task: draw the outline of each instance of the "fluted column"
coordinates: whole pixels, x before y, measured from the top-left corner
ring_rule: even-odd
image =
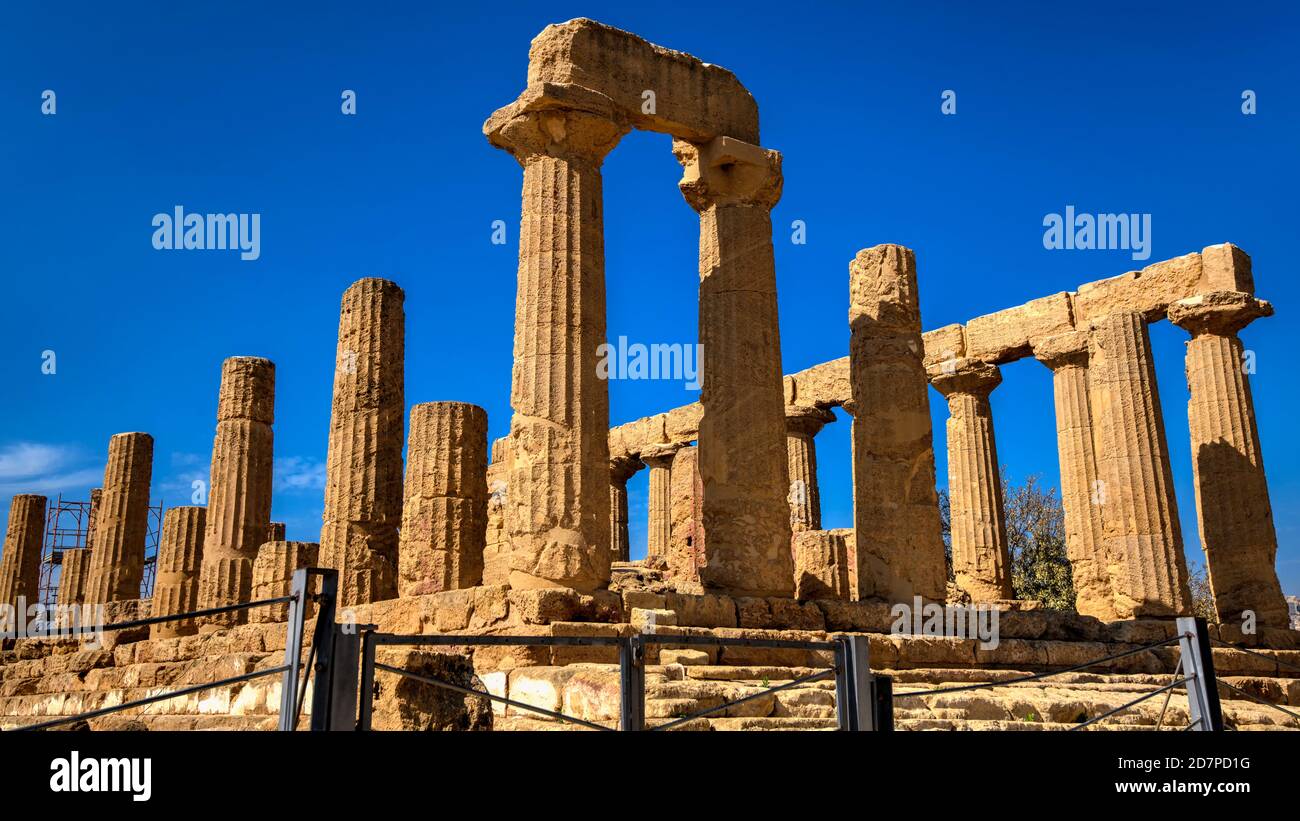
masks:
[[[679,186],[687,201],[700,214],[700,272],[699,339],[702,349],[702,413],[698,437],[700,475],[703,483],[703,526],[705,533],[705,564],[700,569],[700,580],[706,589],[747,596],[792,596],[793,564],[790,548],[789,478],[785,438],[784,407],[771,212],[782,191],[781,156],[777,152],[722,136],[701,146],[675,139],[673,151],[685,170]]]
[[[26,606],[40,603],[40,560],[44,538],[47,501],[46,497],[33,494],[18,494],[11,498],[7,528],[0,557],[0,605],[11,605],[21,620]],[[20,599],[23,607],[19,609]]]
[[[399,596],[412,596],[477,586],[482,583],[488,507],[487,468],[487,412],[479,406],[460,402],[437,402],[414,405],[411,410],[399,555]]]
[[[286,537],[286,524],[283,522],[277,522],[271,521],[268,525],[265,538],[263,543],[275,541],[284,541]]]
[[[630,556],[627,483],[642,466],[641,460],[626,456],[617,456],[610,459],[610,516],[611,538],[610,554],[611,562],[628,562]]]
[[[1277,541],[1250,385],[1244,363],[1244,348],[1237,333],[1255,319],[1273,315],[1272,305],[1241,292],[1216,292],[1175,303],[1169,307],[1169,320],[1192,335],[1186,346],[1186,375],[1190,393],[1188,408],[1199,532],[1206,556],[1209,578],[1219,621],[1240,626],[1247,611],[1254,613],[1258,625],[1283,629],[1289,628],[1289,614],[1275,568]]]
[[[139,599],[148,526],[150,485],[152,468],[153,440],[148,433],[133,432],[114,435],[110,441],[100,504],[95,516],[95,532],[85,590],[85,603],[94,604]]]
[[[87,548],[63,550],[57,598],[57,605],[79,605],[84,603],[86,584],[92,552]]]
[[[1093,502],[1098,479],[1093,440],[1094,431],[1088,389],[1088,334],[1076,331],[1049,338],[1034,345],[1035,357],[1052,371],[1066,547],[1071,566],[1077,612],[1108,621],[1121,618],[1115,607],[1110,564],[1105,551],[1101,506]]]
[[[824,409],[810,406],[787,406],[785,410],[789,485],[788,500],[792,532],[821,529],[820,495],[818,486],[815,437],[824,425],[834,421],[834,414]]]
[[[339,571],[339,601],[344,606],[391,599],[397,595],[398,557],[398,529],[401,521],[404,417],[404,292],[392,281],[368,277],[354,283],[342,294],[326,470],[325,500],[319,554],[321,564]]]
[[[275,392],[275,365],[268,359],[253,357],[232,357],[223,361],[217,413],[217,427],[213,447],[200,580],[199,604],[203,609],[250,601],[252,585],[252,566],[258,547],[264,542],[270,519],[273,471],[273,432]],[[204,624],[231,625],[247,622],[247,610],[204,618]]]
[[[609,385],[598,373],[599,347],[606,342],[603,204],[600,164],[628,128],[595,115],[556,108],[517,115],[491,136],[493,143],[512,152],[524,169],[512,381],[511,465],[506,519],[511,548],[510,583],[513,588],[568,587],[588,592],[605,587],[609,579]]]
[[[1099,481],[1093,496],[1101,508],[1106,555],[1116,599],[1116,611],[1121,618],[1184,616],[1190,609],[1186,564],[1148,331],[1141,313],[1114,313],[1091,323],[1089,353],[1089,389]]]
[[[948,465],[952,559],[956,584],[977,603],[1009,599],[1013,597],[1004,504],[989,395],[1002,380],[998,366],[968,359],[932,366],[929,374],[933,385],[948,401],[950,416],[947,422]]]
[[[257,600],[284,597],[292,592],[292,578],[296,570],[317,565],[319,558],[319,544],[279,540],[267,542],[259,547],[253,566],[253,596]],[[288,617],[288,603],[282,603],[249,611],[249,621],[255,623],[286,621]],[[312,618],[315,613],[315,603],[309,600],[305,604],[305,617]]]
[[[488,494],[486,539],[483,560],[483,573],[482,584],[487,585],[503,585],[508,583],[510,555],[508,535],[505,520],[505,510],[508,497],[509,455],[509,436],[495,439],[491,446],[491,460],[486,471],[486,479]]]
[[[666,558],[668,574],[678,592],[695,594],[703,593],[700,572],[707,562],[707,541],[703,525],[703,484],[699,466],[700,453],[698,446],[686,446],[674,453],[670,469],[669,494],[670,541]]]
[[[660,557],[666,558],[669,553],[672,535],[671,496],[671,471],[674,455],[683,446],[675,444],[653,445],[642,450],[640,457],[649,470],[648,487],[647,558]]]
[[[850,375],[853,421],[853,455],[856,582],[860,591],[872,589],[896,601],[910,602],[915,594],[936,602],[945,600],[947,576],[938,506],[927,378],[922,353],[921,324],[914,253],[899,245],[882,245],[860,251],[850,265]],[[889,577],[882,580],[881,564]]]
[[[164,516],[157,559],[157,572],[152,599],[151,616],[172,615],[197,610],[199,605],[199,581],[202,564],[206,524],[206,507],[185,506],[168,509]],[[157,639],[194,634],[197,630],[197,623],[191,619],[151,625],[151,638]]]

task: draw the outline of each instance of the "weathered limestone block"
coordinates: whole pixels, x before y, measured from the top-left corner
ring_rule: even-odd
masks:
[[[890,584],[877,586],[876,595],[909,602],[914,594],[935,601],[943,601],[947,578],[938,507],[927,379],[923,363],[915,259],[911,250],[895,245],[882,245],[860,251],[850,265],[850,345],[852,404],[846,407],[853,415],[853,457],[856,571],[861,596],[866,586],[862,579],[871,575],[870,556],[878,557],[890,571]]]
[[[88,548],[63,550],[59,585],[57,593],[57,605],[79,605],[85,603],[85,592],[91,552]]]
[[[296,570],[316,565],[319,559],[319,545],[315,543],[284,541],[266,542],[259,547],[253,567],[252,600],[262,600],[287,596],[292,592],[292,579]],[[250,610],[248,620],[252,623],[282,622],[288,618],[288,603],[279,603]],[[315,611],[315,604],[307,601],[305,617],[311,618]]]
[[[951,362],[967,356],[966,330],[961,324],[951,324],[922,334],[923,352],[923,362],[927,367],[944,362]]]
[[[699,572],[707,560],[705,533],[703,523],[704,500],[703,485],[699,467],[699,448],[693,446],[679,449],[673,457],[668,482],[670,534],[666,556],[668,569],[665,575],[671,581],[678,592],[704,593]]]
[[[1283,629],[1290,627],[1290,617],[1275,568],[1277,542],[1244,351],[1238,332],[1256,318],[1273,315],[1273,306],[1240,291],[1219,291],[1174,303],[1169,310],[1169,320],[1192,334],[1187,344],[1186,375],[1190,393],[1188,409],[1199,529],[1219,621],[1241,625],[1246,613],[1253,613],[1258,625]]]
[[[342,296],[327,460],[325,498],[320,555],[321,565],[339,570],[339,603],[345,606],[388,599],[397,596],[398,528],[401,520],[404,416],[404,291],[391,281],[367,277],[351,285]]]
[[[508,536],[506,528],[505,513],[508,491],[508,478],[510,466],[509,449],[509,437],[503,437],[493,441],[491,448],[491,460],[486,471],[486,481],[488,490],[487,521],[485,544],[483,555],[483,585],[503,585],[508,583],[510,556]]]
[[[630,555],[627,482],[643,465],[640,461],[629,456],[611,456],[610,465],[610,501],[611,535],[610,558],[612,562],[627,562]]]
[[[488,505],[487,470],[487,412],[479,406],[457,402],[433,402],[413,406],[411,412],[404,501],[399,547],[399,596],[410,596],[478,586],[482,581]]]
[[[1137,271],[1079,286],[1074,301],[1076,322],[1081,328],[1086,321],[1097,321],[1110,314],[1137,312],[1150,322],[1163,317],[1171,303],[1201,294],[1219,291],[1235,291],[1254,294],[1254,284],[1248,257],[1242,250],[1231,244],[1226,243],[1208,247],[1198,254],[1194,253],[1155,263]]]
[[[588,592],[603,588],[609,580],[609,385],[598,373],[600,346],[606,342],[602,183],[600,164],[628,128],[604,118],[573,110],[551,109],[529,113],[503,110],[485,127],[494,145],[510,151],[524,168],[512,383],[511,462],[506,520],[511,549],[510,584],[514,588],[569,587]]]
[[[636,35],[585,18],[548,26],[531,42],[527,87],[516,102],[493,114],[483,129],[495,145],[502,125],[522,112],[544,108],[568,107],[595,112],[611,119],[630,122],[638,128],[701,142],[723,135],[758,143],[759,129],[757,103],[732,72],[689,55],[649,43]],[[647,108],[644,91],[655,92],[655,105]]]
[[[661,445],[649,445],[641,450],[640,457],[648,469],[648,496],[647,557],[667,557],[672,539],[672,506],[671,469],[675,455],[684,445]]]
[[[817,479],[815,436],[825,425],[836,420],[832,412],[813,406],[786,406],[786,423],[787,458],[789,473],[789,488],[788,501],[790,512],[790,524],[792,532],[821,529],[820,495]]]
[[[706,588],[740,595],[789,597],[793,590],[788,503],[789,480],[785,439],[784,402],[770,212],[783,190],[780,153],[723,136],[702,145],[675,139],[673,151],[685,170],[678,188],[700,216],[700,276],[699,337],[703,351],[699,461],[704,490],[705,563],[699,577]]]
[[[953,570],[957,586],[978,603],[1012,598],[1010,564],[1004,505],[989,394],[1002,380],[997,366],[970,359],[962,359],[954,362],[931,366],[928,371],[932,384],[948,401],[950,412],[947,429],[950,518]]]
[[[157,560],[157,568],[150,614],[154,616],[172,615],[193,611],[199,608],[199,581],[202,564],[206,524],[206,507],[185,506],[168,509],[164,516]],[[152,639],[168,638],[196,633],[199,626],[194,619],[153,624],[149,633]]]
[[[33,494],[16,494],[11,499],[8,520],[0,562],[0,605],[14,606],[16,614],[24,612],[27,605],[40,603],[39,587],[41,554],[44,538],[47,501],[46,497]]]
[[[149,501],[154,439],[147,433],[119,433],[110,439],[101,503],[95,519],[95,535],[85,589],[85,603],[95,604],[138,599],[143,575],[145,543],[148,529]]]
[[[405,677],[386,675],[385,686],[376,688],[372,719],[372,729],[382,731],[449,731],[490,730],[492,726],[491,700],[477,696],[470,696]],[[485,685],[476,675],[470,658],[465,655],[402,649],[386,649],[377,657],[380,662],[427,677],[449,682],[464,688],[482,691]]]
[[[965,327],[965,356],[992,363],[1005,363],[1028,355],[1034,340],[1069,332],[1074,329],[1071,299],[1069,293],[1059,293],[1050,296],[1032,300],[1025,304],[969,320]]]
[[[1094,449],[1094,430],[1088,390],[1088,333],[1075,331],[1037,341],[1034,346],[1035,357],[1052,371],[1066,544],[1076,595],[1076,608],[1079,613],[1107,621],[1118,619],[1110,573],[1110,562],[1105,552],[1101,506],[1093,502],[1093,494],[1098,485],[1097,461]]]
[[[838,600],[848,600],[852,598],[850,556],[850,543],[853,537],[852,529],[833,530],[808,530],[796,532],[793,538],[796,598],[801,601],[817,599]]]
[[[273,472],[273,441],[275,366],[270,360],[256,357],[232,357],[223,362],[218,404],[217,430],[214,440],[199,587],[199,605],[203,609],[250,601],[253,564],[258,547],[266,537],[270,519]],[[205,617],[201,623],[222,626],[241,624],[248,618],[246,610]]]
[[[785,390],[784,400],[787,405],[795,405],[825,407],[840,405],[851,396],[849,358],[847,356],[794,373],[784,378]]]
[[[1191,604],[1166,439],[1147,328],[1140,312],[1130,312],[1104,317],[1091,324],[1089,356],[1089,389],[1099,481],[1092,498],[1101,508],[1106,558],[1116,597],[1116,611],[1122,618],[1183,616]]]

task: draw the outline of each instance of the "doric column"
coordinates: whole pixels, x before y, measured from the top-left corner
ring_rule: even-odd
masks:
[[[472,587],[482,583],[488,504],[487,474],[487,412],[479,406],[458,402],[437,402],[414,405],[411,410],[399,551],[399,595],[404,597]]]
[[[63,550],[59,584],[57,594],[57,605],[79,605],[85,602],[85,592],[91,553],[88,548]]]
[[[700,572],[707,562],[707,544],[703,524],[703,484],[699,466],[700,453],[698,446],[686,446],[677,451],[672,460],[669,483],[671,535],[667,554],[668,574],[678,592],[698,594],[704,592],[701,582]]]
[[[677,444],[652,445],[641,451],[640,458],[649,469],[648,488],[647,558],[667,557],[672,539],[671,494],[671,469],[674,456],[682,446]]]
[[[139,599],[143,574],[145,543],[148,531],[149,501],[154,439],[147,433],[133,432],[114,435],[110,440],[100,505],[95,517],[95,536],[85,588],[85,603],[94,604]]]
[[[284,541],[286,537],[286,524],[283,522],[277,522],[271,521],[268,525],[265,538],[263,543],[275,541]]]
[[[788,500],[792,532],[821,529],[821,514],[817,472],[815,437],[824,425],[834,421],[834,414],[828,410],[811,406],[787,406],[785,410],[789,485]]]
[[[315,543],[284,541],[271,541],[260,546],[253,567],[253,596],[255,600],[277,598],[289,595],[292,590],[292,578],[296,570],[316,565],[319,558],[319,545]],[[285,621],[288,616],[288,604],[278,604],[251,610],[249,620],[254,623]],[[310,619],[315,613],[315,603],[307,601],[305,615]]]
[[[93,488],[90,492],[90,496],[89,509],[87,513],[86,534],[84,544],[84,548],[88,550],[93,546],[95,537],[96,525],[96,520],[98,516],[102,499],[103,488]]]
[[[1186,351],[1186,374],[1190,395],[1188,407],[1199,531],[1207,562],[1209,579],[1219,621],[1240,626],[1247,610],[1254,613],[1258,625],[1284,629],[1289,627],[1289,614],[1275,568],[1277,541],[1252,398],[1239,331],[1255,319],[1273,314],[1272,305],[1241,292],[1216,292],[1171,304],[1168,315],[1171,322],[1192,334]]]
[[[934,365],[929,370],[930,382],[948,401],[950,416],[947,423],[948,466],[952,560],[956,583],[975,603],[1009,599],[1013,597],[1003,497],[989,395],[1002,380],[998,366],[968,359]]]
[[[398,530],[401,521],[404,417],[404,292],[392,281],[370,277],[353,283],[342,295],[327,458],[325,497],[319,556],[322,565],[339,571],[339,602],[344,606],[386,600],[397,596]]]
[[[40,603],[40,563],[44,537],[47,501],[46,497],[33,494],[18,494],[11,498],[7,528],[0,557],[0,605],[8,605],[18,608],[20,598],[24,608],[15,611],[21,622],[26,606]]]
[[[699,340],[702,347],[702,415],[698,433],[699,462],[704,491],[705,565],[699,569],[704,588],[737,595],[790,597],[793,593],[793,565],[790,549],[789,479],[785,439],[784,405],[771,218],[770,213],[782,191],[781,154],[721,136],[702,146],[675,139],[673,150],[685,171],[679,186],[687,201],[700,214],[700,271]]]
[[[1105,548],[1120,618],[1184,616],[1190,608],[1186,565],[1148,331],[1141,313],[1110,314],[1091,323],[1089,351],[1089,389],[1099,481],[1092,496],[1101,509]]]
[[[270,519],[273,472],[273,432],[275,392],[275,365],[268,359],[253,357],[233,357],[223,361],[203,545],[199,603],[203,609],[250,601],[252,585],[252,566],[259,546],[264,542]],[[245,623],[248,611],[236,611],[203,619],[203,624],[230,625]]]
[[[938,506],[927,379],[924,364],[914,255],[910,249],[895,245],[882,245],[860,251],[850,265],[850,375],[853,422],[853,455],[856,572],[861,591],[871,587],[862,581],[879,575],[872,562],[883,563],[890,576],[887,584],[874,585],[878,591],[896,601],[910,602],[914,594],[933,601],[945,600],[947,576]]]
[[[487,524],[483,564],[483,585],[504,585],[508,583],[510,555],[505,519],[505,509],[508,496],[509,454],[509,436],[495,439],[491,446],[491,460],[486,471],[486,482],[488,491]]]
[[[611,562],[628,562],[630,557],[627,482],[643,466],[640,460],[629,456],[617,456],[610,459],[610,516],[611,538],[610,554]]]
[[[524,168],[512,382],[511,463],[506,519],[511,549],[510,585],[515,588],[566,587],[588,592],[605,587],[609,579],[609,516],[608,383],[598,375],[598,349],[606,342],[603,208],[600,164],[628,128],[598,116],[570,110],[550,109],[519,114],[488,136],[494,144],[510,151]]]
[[[199,580],[202,563],[206,524],[206,507],[185,506],[168,509],[164,516],[157,558],[157,572],[152,599],[151,616],[172,615],[197,610],[199,605]],[[197,632],[197,624],[193,619],[152,624],[150,637],[154,639],[188,635]]]
[[[1116,611],[1111,576],[1112,570],[1105,551],[1101,506],[1093,502],[1098,478],[1088,386],[1088,334],[1076,331],[1049,338],[1034,345],[1035,357],[1052,371],[1062,500],[1067,554],[1070,560],[1078,613],[1109,621],[1119,619],[1121,615]]]

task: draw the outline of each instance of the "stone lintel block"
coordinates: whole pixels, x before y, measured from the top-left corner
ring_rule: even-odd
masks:
[[[967,355],[966,328],[960,324],[951,324],[922,334],[923,352],[923,363],[928,366],[946,361],[963,358]]]
[[[787,377],[786,404],[810,405],[822,407],[839,406],[851,396],[850,377],[850,358],[846,356],[795,373]]]
[[[1076,323],[1081,330],[1089,323],[1111,314],[1139,312],[1148,323],[1163,318],[1170,303],[1195,295],[1206,289],[1201,253],[1193,253],[1149,265],[1138,271],[1131,271],[1114,277],[1079,285],[1074,300]]]
[[[1032,300],[1022,305],[971,319],[965,325],[966,356],[996,364],[1006,363],[1030,355],[1034,339],[1057,335],[1074,330],[1073,311],[1070,294],[1063,292]]]
[[[641,129],[665,133],[700,143],[724,135],[755,143],[759,142],[758,104],[733,73],[721,67],[705,63],[691,55],[657,46],[631,33],[581,18],[546,27],[531,43],[526,91],[516,102],[495,113],[483,127],[486,134],[492,135],[512,110],[571,104],[625,121]],[[656,93],[654,113],[643,113],[643,92],[648,90]]]

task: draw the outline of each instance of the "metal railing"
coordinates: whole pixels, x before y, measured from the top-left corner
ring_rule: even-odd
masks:
[[[1041,680],[1084,669],[1177,643],[1180,649],[1180,658],[1173,674],[1174,680],[1125,703],[1072,726],[1069,730],[1078,730],[1094,725],[1165,692],[1166,699],[1156,726],[1157,731],[1162,726],[1172,693],[1178,686],[1185,686],[1189,705],[1189,722],[1184,730],[1223,731],[1223,722],[1206,622],[1201,618],[1184,617],[1176,620],[1178,635],[1058,670],[1032,674],[1004,680],[930,690],[921,690],[895,694],[896,699],[914,698],[988,689]]]
[[[487,636],[447,635],[401,635],[377,632],[368,625],[360,639],[361,673],[357,730],[372,729],[376,672],[384,672],[467,695],[474,696],[597,731],[632,731],[673,729],[767,695],[833,676],[836,684],[837,729],[849,731],[892,730],[889,678],[871,673],[868,661],[868,641],[866,636],[840,636],[829,642],[644,634],[627,637]],[[620,707],[617,726],[611,726],[376,661],[376,650],[385,646],[435,646],[606,647],[618,650]],[[750,693],[654,726],[647,726],[645,711],[647,650],[652,645],[738,647],[831,652],[833,664],[822,671]],[[333,703],[344,709],[349,700],[356,704],[356,690],[349,695],[345,687],[332,696]]]
[[[289,595],[174,614],[130,620],[106,625],[61,629],[32,638],[65,638],[127,630],[171,622],[195,619],[283,604],[288,605],[284,662],[278,666],[182,688],[110,706],[19,727],[15,731],[42,730],[138,708],[219,687],[237,684],[275,675],[282,675],[281,705],[278,730],[295,730],[302,701],[298,694],[306,691],[306,677],[299,684],[307,605],[309,601],[317,602],[317,617],[311,650],[312,657],[321,659],[315,669],[317,673],[330,668],[333,657],[330,635],[338,626],[334,624],[337,587],[337,571],[327,569],[307,568],[295,571]],[[321,591],[315,594],[308,592],[311,577],[321,578]],[[313,666],[310,657],[307,666]]]

